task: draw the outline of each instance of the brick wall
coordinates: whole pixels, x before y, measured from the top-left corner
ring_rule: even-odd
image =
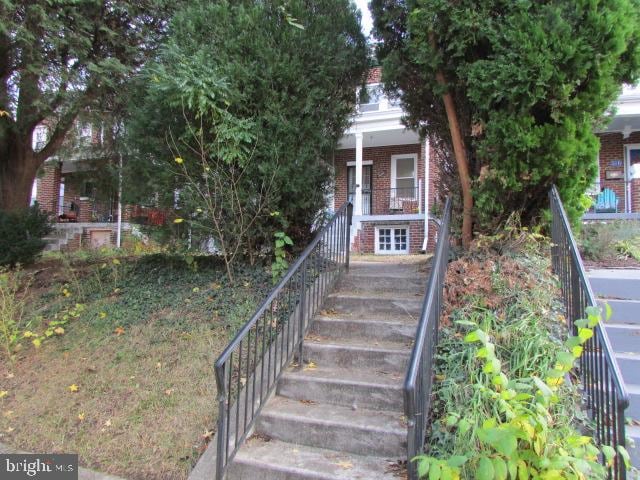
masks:
[[[375,253],[375,231],[378,226],[409,226],[409,254],[417,254],[421,252],[424,236],[424,220],[405,221],[399,220],[397,221],[362,221],[361,228],[357,234],[355,240],[352,245],[352,251],[363,254],[371,254]]]
[[[367,84],[380,83],[381,81],[381,77],[382,71],[381,67],[373,67],[375,68],[371,68],[368,72],[367,79]]]
[[[633,132],[628,138],[624,139],[622,133],[608,133],[598,134],[600,141],[600,150],[599,154],[600,170],[600,184],[601,188],[609,188],[614,191],[619,200],[618,211],[622,212],[626,211],[626,205],[625,184],[624,179],[616,180],[606,180],[606,171],[611,170],[624,171],[624,163],[625,159],[624,148],[626,144],[640,144],[640,132]],[[631,206],[634,212],[640,212],[640,184],[636,180],[632,184],[632,202]],[[613,160],[620,160],[623,162],[621,167],[611,167],[610,164]]]
[[[363,147],[363,161],[372,161],[372,197],[371,214],[388,214],[390,203],[391,161],[391,155],[408,154],[414,154],[418,155],[417,168],[418,179],[422,180],[424,193],[424,162],[420,144],[374,147]],[[334,163],[335,167],[335,208],[339,208],[347,199],[347,162],[355,162],[355,149],[344,149],[336,151]],[[417,203],[415,212],[404,212],[407,213],[417,213]]]
[[[61,169],[60,164],[56,161],[52,162],[46,162],[44,165],[44,175],[40,178],[37,179],[37,192],[36,199],[40,206],[43,210],[57,216],[58,208],[59,189],[60,187]]]

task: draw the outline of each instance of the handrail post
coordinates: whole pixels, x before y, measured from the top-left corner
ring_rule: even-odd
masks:
[[[301,369],[303,366],[303,345],[305,332],[304,330],[306,306],[306,289],[307,269],[308,265],[306,260],[301,266],[301,292],[299,321],[298,344],[298,364]]]
[[[225,414],[226,410],[225,406],[226,400],[226,390],[224,381],[219,382],[220,378],[224,380],[226,371],[224,363],[220,369],[223,373],[216,372],[216,376],[218,383],[222,383],[223,387],[219,389],[218,396],[218,413],[219,411],[217,430],[217,443],[216,466],[216,479],[222,479],[226,453],[227,442],[226,421]]]
[[[351,230],[353,214],[353,204],[349,203],[347,207],[347,223],[345,244],[346,252],[346,258],[345,265],[347,274],[349,272],[350,260],[350,250]]]

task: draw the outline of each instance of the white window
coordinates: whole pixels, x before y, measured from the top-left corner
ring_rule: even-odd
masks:
[[[391,198],[413,200],[417,198],[417,154],[410,154],[408,155],[394,155],[391,159]]]
[[[401,226],[381,226],[376,228],[375,242],[375,254],[405,254],[409,252],[409,227],[405,225]]]
[[[366,86],[366,95],[361,94],[360,98],[359,107],[360,112],[367,112],[376,111],[380,110],[381,99],[382,100],[384,96],[382,92],[381,84],[371,84]]]
[[[78,131],[79,138],[81,142],[86,143],[90,142],[92,138],[92,125],[89,123],[82,123],[79,128]]]
[[[33,137],[33,144],[32,148],[36,151],[41,150],[45,145],[47,140],[48,130],[46,126],[42,125],[38,125],[34,130]]]

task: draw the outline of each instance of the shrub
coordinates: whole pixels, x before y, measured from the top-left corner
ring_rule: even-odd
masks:
[[[42,239],[52,230],[47,214],[41,211],[37,204],[25,210],[12,212],[0,212],[0,265],[11,266],[18,264],[28,264],[33,262],[37,256],[44,248],[47,243]]]
[[[638,259],[635,254],[639,254],[640,236],[640,225],[636,222],[609,222],[605,223],[591,223],[587,224],[582,227],[578,241],[582,255],[585,259],[592,260],[605,260],[618,257],[625,258],[632,257]]]

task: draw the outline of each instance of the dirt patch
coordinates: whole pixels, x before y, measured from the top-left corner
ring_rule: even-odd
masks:
[[[473,298],[489,309],[495,310],[503,303],[505,290],[524,289],[531,289],[537,280],[531,276],[530,270],[524,267],[521,261],[514,260],[508,256],[500,255],[486,250],[477,255],[464,257],[450,263],[447,272],[444,295],[444,312],[441,320],[442,326],[448,326],[450,322],[449,318],[452,311],[462,308]]]

